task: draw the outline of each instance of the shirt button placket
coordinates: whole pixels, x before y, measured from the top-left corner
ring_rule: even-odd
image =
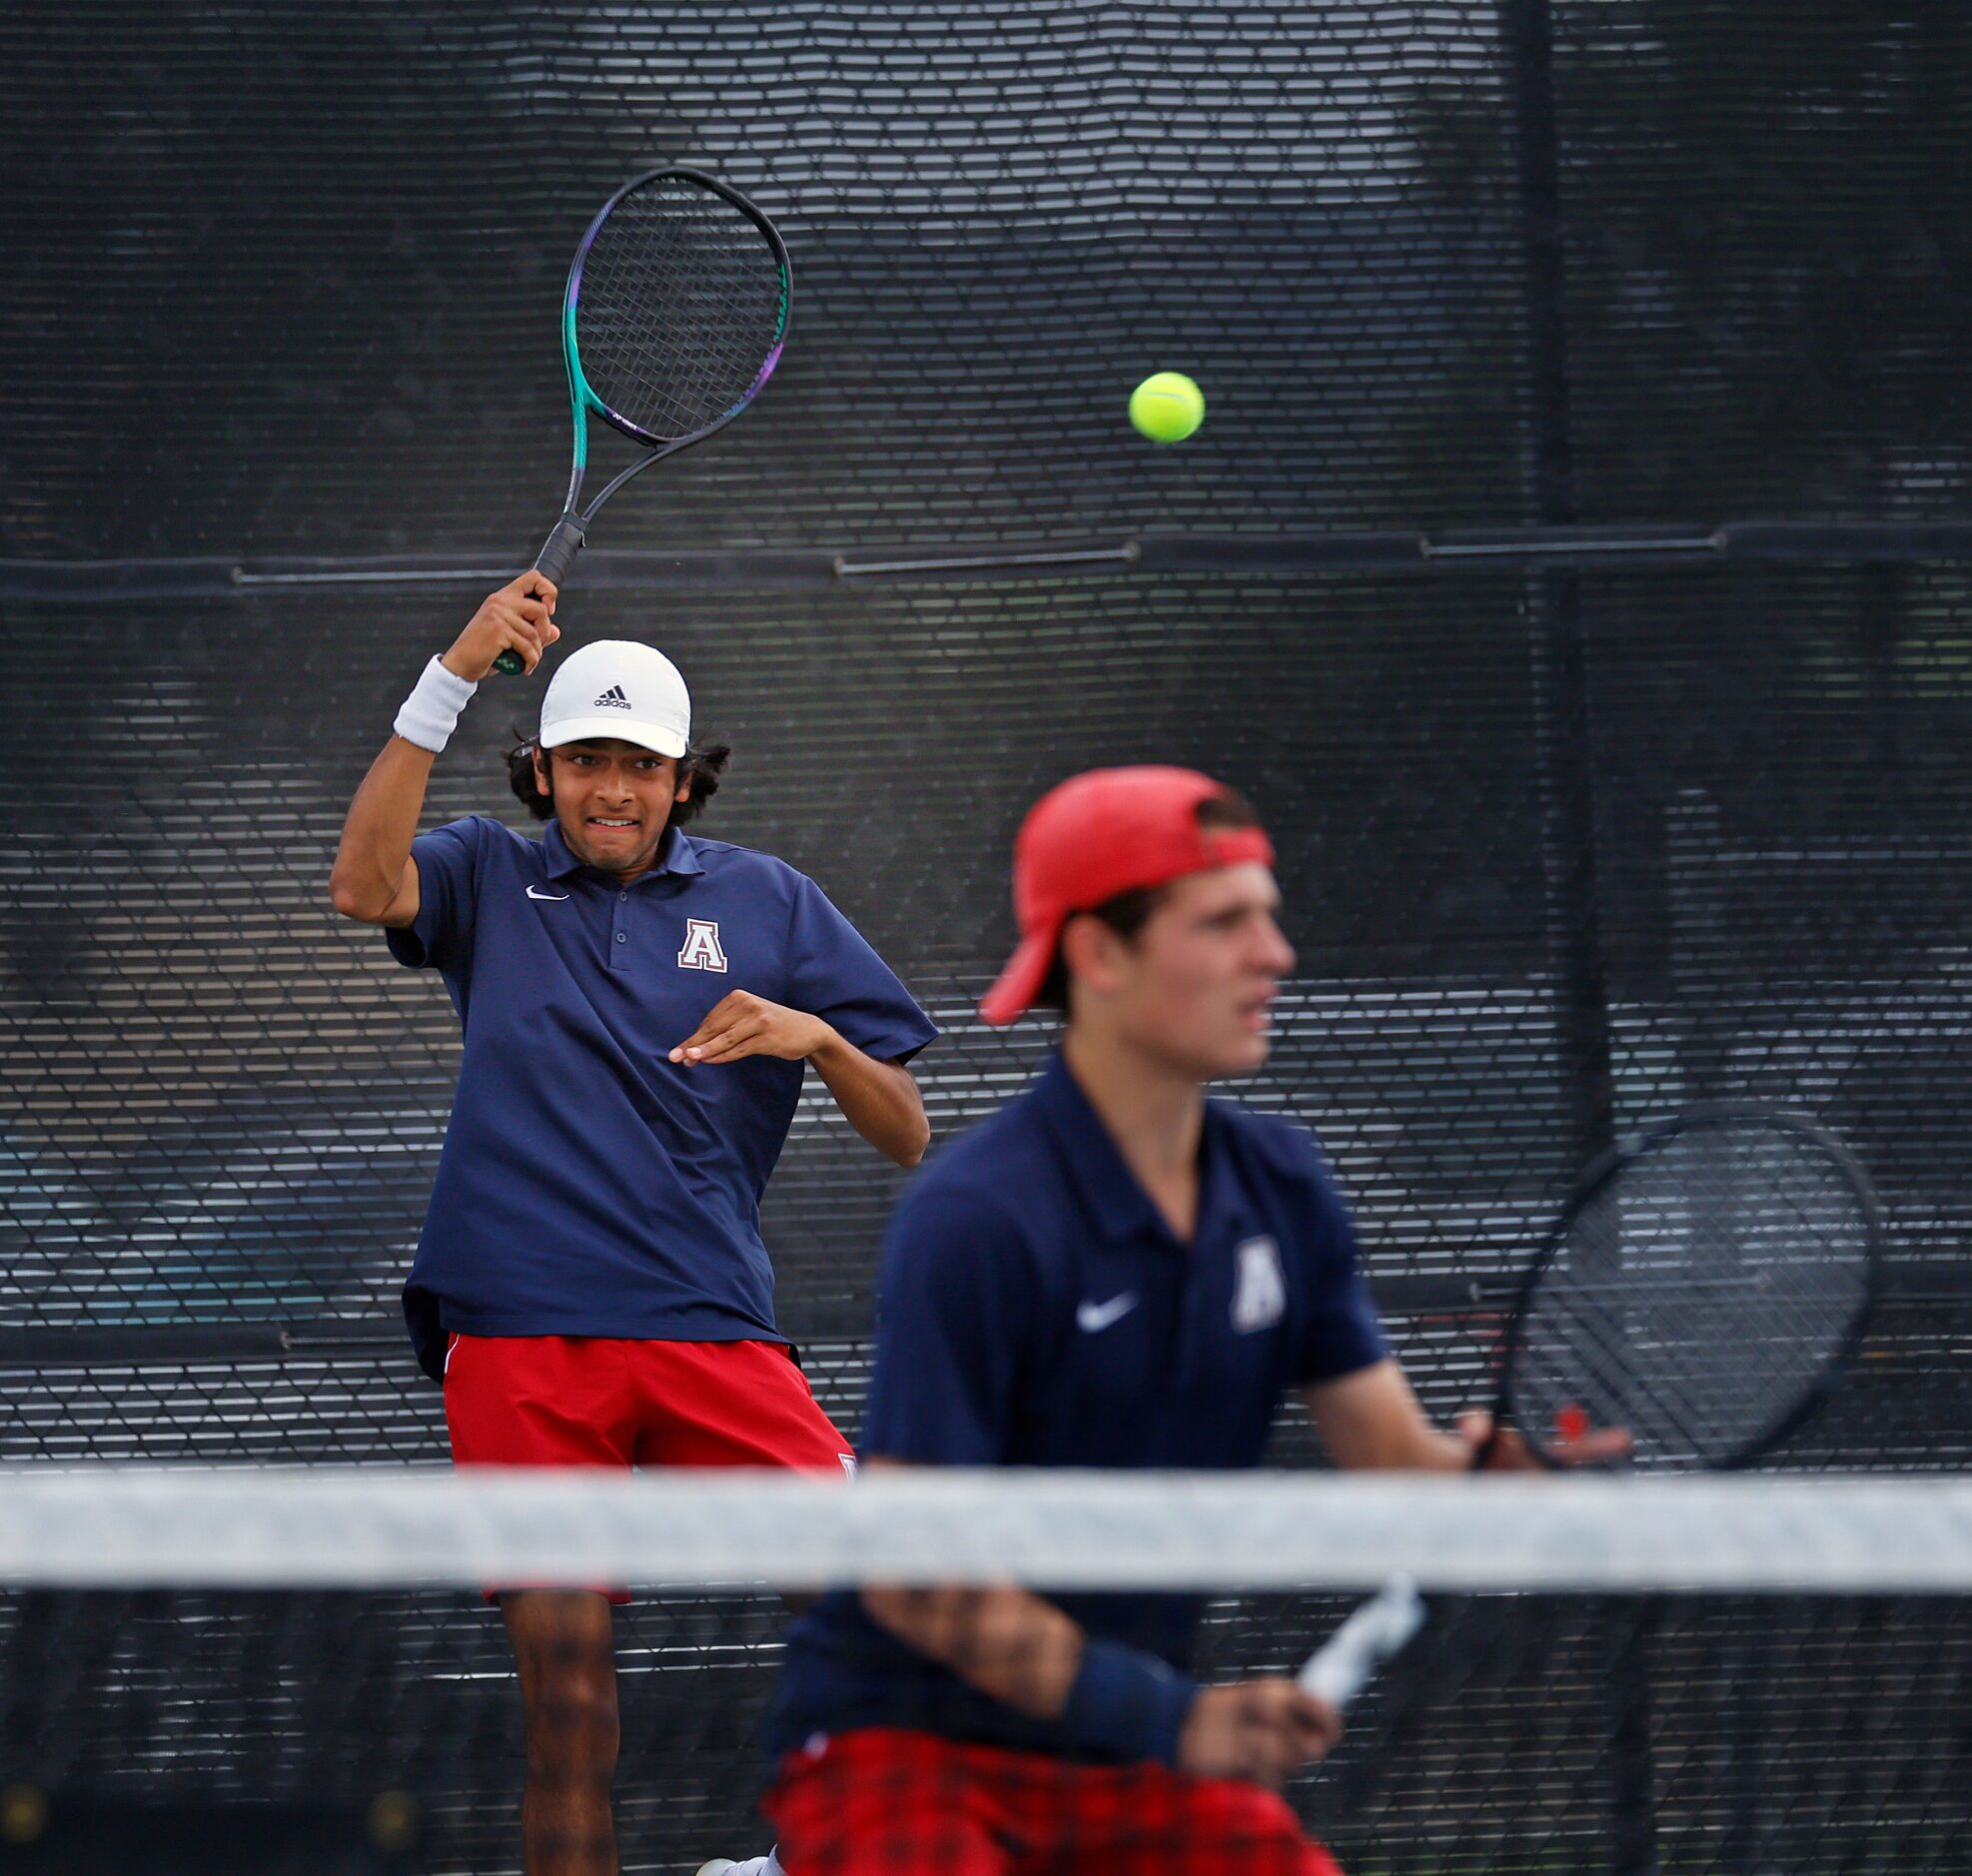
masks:
[[[628,969],[626,890],[619,890],[617,897],[619,909],[615,918],[613,936],[610,952],[610,968],[621,971]]]

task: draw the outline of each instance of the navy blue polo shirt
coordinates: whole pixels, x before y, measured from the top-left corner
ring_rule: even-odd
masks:
[[[667,1340],[779,1340],[757,1207],[794,1115],[806,1065],[763,1056],[689,1069],[666,1058],[721,998],[736,988],[825,1019],[849,1043],[880,1059],[908,1059],[937,1033],[898,979],[812,881],[772,856],[672,830],[657,866],[626,884],[579,862],[552,822],[537,841],[482,816],[441,826],[413,841],[422,904],[414,926],[386,933],[400,963],[441,970],[465,1030],[461,1080],[404,1307],[423,1369],[441,1380],[446,1330],[484,1336],[579,1335]]]
[[[888,1233],[880,1282],[875,1364],[861,1453],[926,1464],[1223,1469],[1258,1465],[1284,1393],[1381,1362],[1388,1352],[1360,1274],[1353,1225],[1311,1138],[1300,1128],[1214,1099],[1205,1105],[1197,1230],[1190,1246],[1179,1244],[1059,1056],[1028,1093],[943,1152],[907,1195]],[[791,1630],[785,1670],[768,1726],[771,1750],[786,1751],[811,1734],[874,1725],[904,1726],[1012,1748],[1088,1758],[1059,1731],[981,1693],[872,1623],[851,1591],[832,1591]],[[1200,1598],[1164,1594],[1055,1596],[1089,1632],[1118,1638],[1188,1668]]]

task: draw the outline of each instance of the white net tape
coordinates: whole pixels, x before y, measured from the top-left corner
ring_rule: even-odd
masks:
[[[1021,1582],[1055,1588],[1366,1589],[1404,1573],[1428,1591],[1959,1592],[1972,1589],[1972,1479],[1835,1475],[1527,1478],[1254,1472],[1235,1474],[919,1471],[869,1474],[850,1484],[777,1473],[679,1472],[644,1475],[526,1471],[0,1468],[0,1586],[382,1587],[563,1581],[656,1583]]]

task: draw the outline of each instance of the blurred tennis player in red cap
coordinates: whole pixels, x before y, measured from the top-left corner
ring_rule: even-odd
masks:
[[[1388,1349],[1360,1275],[1354,1227],[1314,1142],[1301,1127],[1205,1097],[1205,1084],[1259,1069],[1268,1054],[1271,1004],[1295,957],[1280,928],[1272,846],[1250,806],[1209,777],[1177,767],[1128,767],[1077,775],[1034,806],[1014,846],[1020,944],[981,1009],[996,1024],[1043,1005],[1067,1014],[1062,1050],[1029,1091],[939,1155],[895,1215],[880,1276],[877,1355],[861,1453],[867,1463],[1224,1469],[1257,1465],[1284,1394],[1300,1390],[1333,1456],[1344,1466],[1448,1470],[1532,1463],[1523,1442],[1475,1413],[1453,1434],[1432,1426]],[[795,1626],[769,1732],[779,1777],[767,1800],[790,1876],[1017,1876],[1072,1868],[1108,1876],[1333,1876],[1334,1862],[1305,1835],[1277,1788],[1339,1737],[1338,1714],[1280,1674],[1203,1687],[1190,1673],[1199,1598],[1164,1594],[1042,1596],[1023,1589],[869,1589],[832,1592]]]

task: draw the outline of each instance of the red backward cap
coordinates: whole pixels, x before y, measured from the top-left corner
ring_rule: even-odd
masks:
[[[1129,890],[1159,886],[1187,874],[1245,862],[1274,863],[1273,846],[1261,829],[1200,829],[1197,809],[1230,791],[1200,772],[1172,766],[1136,766],[1087,771],[1055,787],[1030,810],[1017,834],[1014,852],[1014,898],[1021,939],[1013,955],[980,1007],[987,1023],[1008,1024],[1031,1006],[1050,970],[1065,920]]]

